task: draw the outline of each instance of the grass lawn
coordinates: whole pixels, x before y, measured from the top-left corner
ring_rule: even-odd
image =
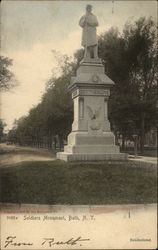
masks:
[[[80,204],[84,205],[89,204],[95,204],[99,205],[104,204],[115,204],[156,203],[156,186],[157,182],[156,175],[156,170],[152,168],[140,168],[116,165],[97,164],[75,164],[57,161],[35,162],[25,162],[6,167],[0,167],[1,193],[0,201],[10,203],[59,204]]]

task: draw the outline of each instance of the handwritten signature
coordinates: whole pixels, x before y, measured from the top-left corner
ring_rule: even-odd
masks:
[[[88,241],[91,239],[85,239],[80,236],[76,238],[71,238],[65,241],[56,241],[55,238],[43,238],[42,241],[41,246],[45,246],[44,245],[51,247],[54,245],[69,245],[73,246],[79,244],[80,244],[81,247],[81,242]],[[4,248],[7,248],[8,246],[12,246],[16,247],[21,246],[33,246],[33,243],[29,242],[16,242],[16,238],[18,237],[14,236],[8,236],[5,241],[5,245]]]

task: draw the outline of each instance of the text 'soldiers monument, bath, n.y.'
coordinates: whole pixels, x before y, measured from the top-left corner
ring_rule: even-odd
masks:
[[[110,89],[115,83],[105,75],[103,65],[100,58],[98,58],[98,46],[96,30],[98,23],[96,16],[92,14],[92,6],[87,4],[86,10],[86,14],[81,17],[79,24],[83,28],[82,39],[82,44],[85,49],[84,57],[79,66],[76,76],[71,78],[71,83],[69,86],[69,91],[71,91],[74,104],[74,119],[71,132],[68,136],[68,145],[64,147],[64,152],[57,153],[57,158],[66,161],[95,161],[118,160],[127,160],[127,154],[121,154],[118,146],[115,145],[115,137],[110,128],[110,124],[108,118],[108,113],[107,109],[108,103],[108,99],[110,95]]]

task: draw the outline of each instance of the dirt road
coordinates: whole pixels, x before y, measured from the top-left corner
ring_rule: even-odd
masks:
[[[55,155],[52,151],[44,149],[39,149],[28,147],[22,147],[14,145],[12,145],[0,144],[0,166],[5,166],[10,165],[21,162],[26,161],[49,161],[55,160]]]

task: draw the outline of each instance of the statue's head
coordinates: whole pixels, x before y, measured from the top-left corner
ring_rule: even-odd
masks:
[[[88,4],[86,7],[86,11],[91,13],[92,9],[92,5]]]

